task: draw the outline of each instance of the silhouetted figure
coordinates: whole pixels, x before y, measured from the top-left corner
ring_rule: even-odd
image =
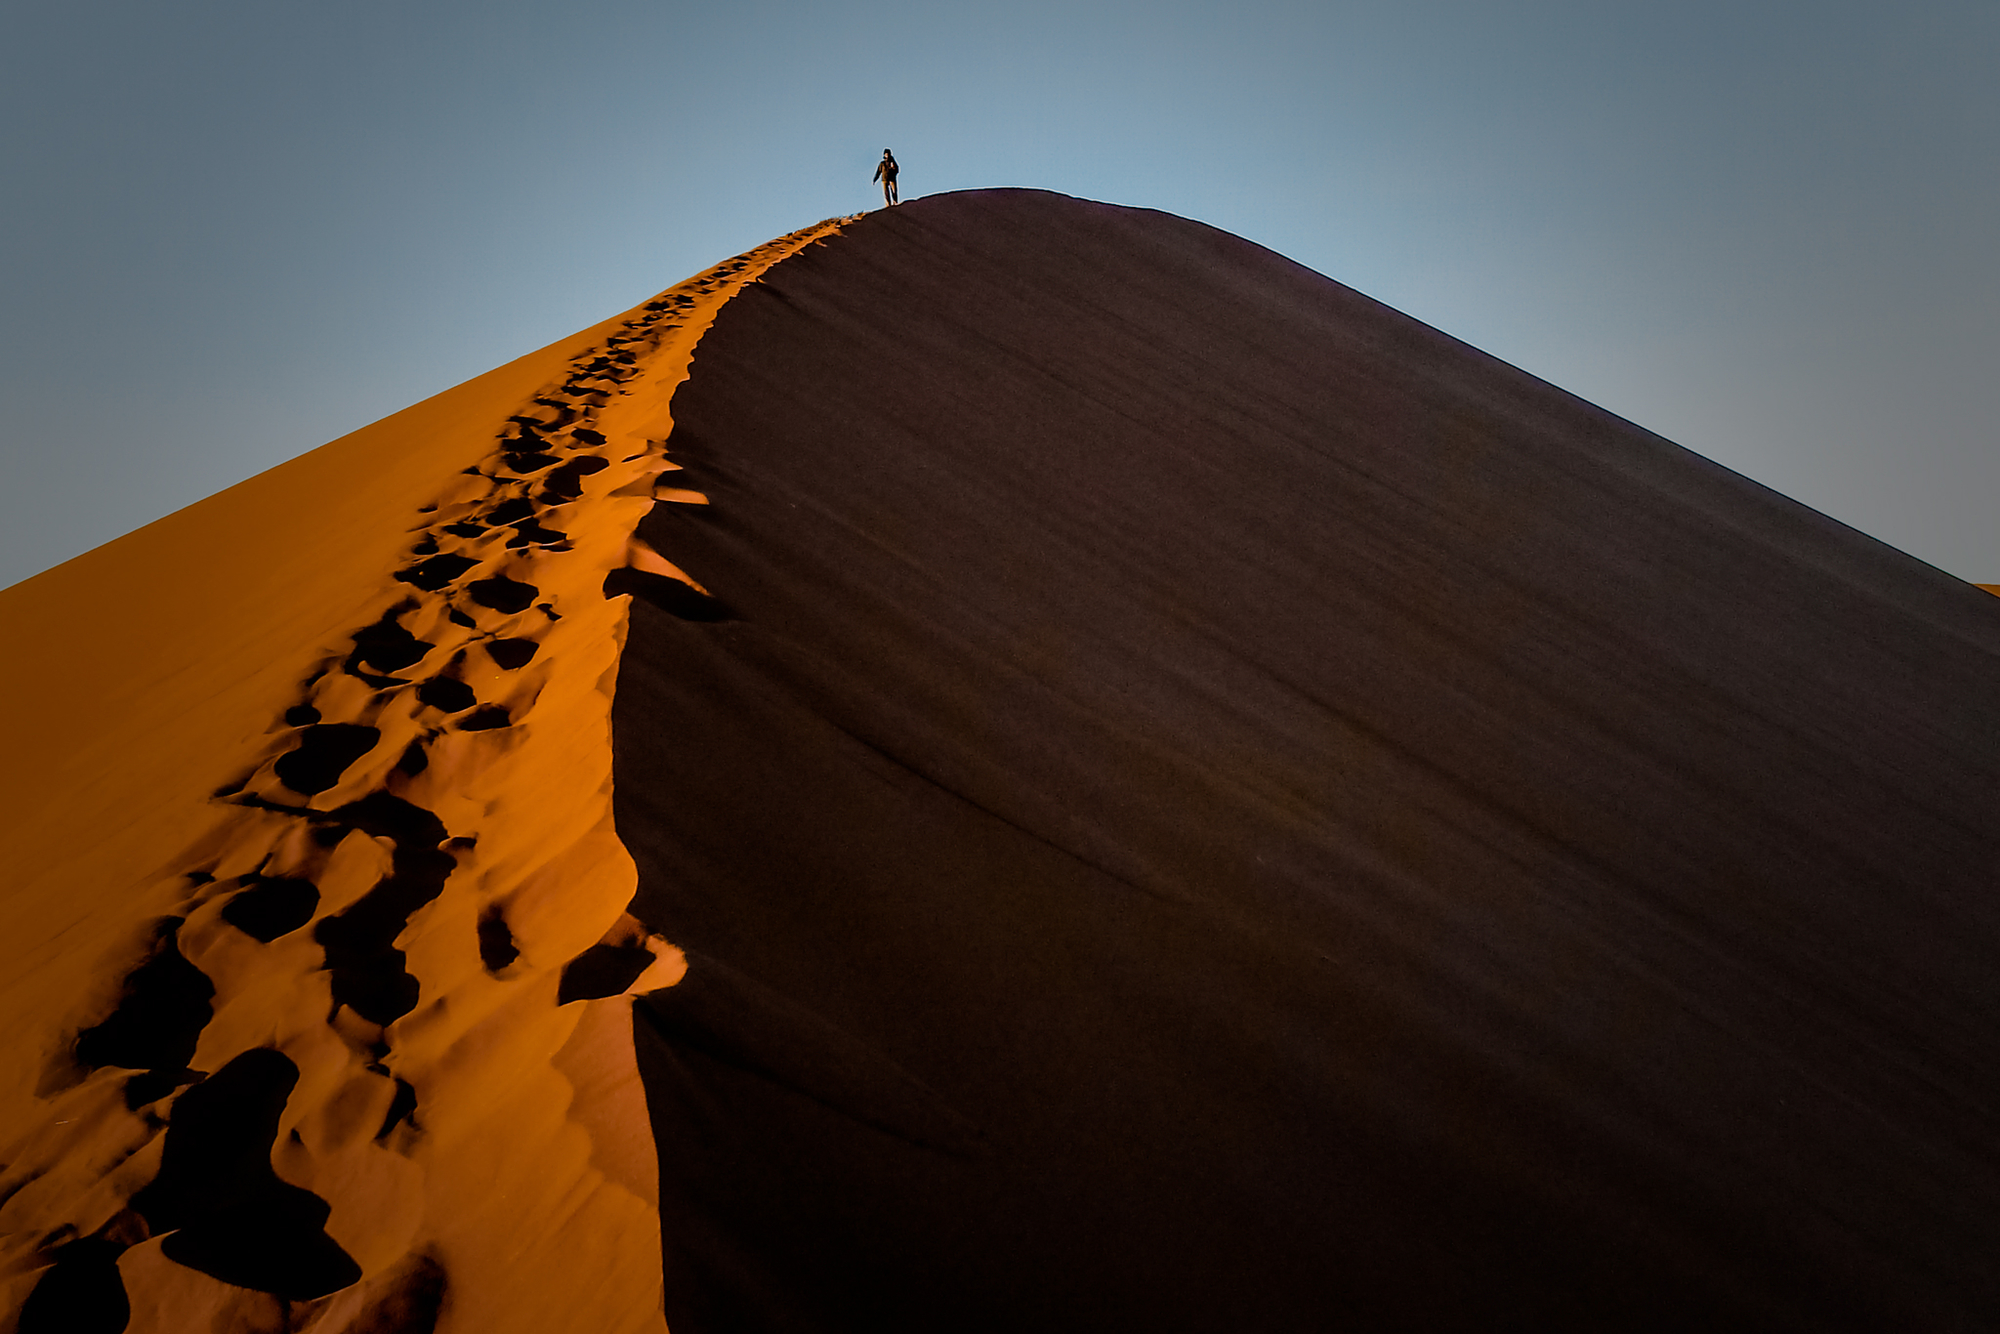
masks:
[[[882,159],[876,169],[873,179],[880,181],[883,187],[885,199],[885,206],[899,203],[896,181],[899,169],[891,151],[885,147]]]

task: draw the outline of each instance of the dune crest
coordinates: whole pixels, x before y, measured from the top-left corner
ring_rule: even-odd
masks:
[[[152,584],[164,594],[130,618],[142,658],[179,666],[123,677],[85,642],[72,671],[29,668],[12,693],[45,706],[26,730],[22,786],[6,794],[18,889],[0,913],[15,939],[40,942],[0,994],[14,1046],[0,1100],[0,1302],[24,1330],[548,1330],[588,1309],[594,1330],[662,1330],[659,1218],[625,1008],[631,991],[672,985],[686,969],[679,951],[626,915],[636,874],[611,825],[609,710],[631,581],[678,568],[631,540],[664,471],[669,401],[715,311],[772,265],[839,230],[836,218],[724,262],[629,312],[1,594],[0,614],[31,623],[73,623],[82,600]]]

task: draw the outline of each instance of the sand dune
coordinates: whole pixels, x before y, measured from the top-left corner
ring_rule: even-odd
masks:
[[[1256,246],[1188,221],[1025,190],[942,195],[785,236],[581,333],[3,593],[0,615],[34,651],[11,660],[0,988],[0,1307],[20,1330],[273,1331],[1988,1329],[2000,1320],[1993,1021],[2000,1014],[1999,609],[1988,597]]]

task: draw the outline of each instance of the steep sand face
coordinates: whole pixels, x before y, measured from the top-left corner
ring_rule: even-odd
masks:
[[[0,594],[0,620],[38,647],[6,666],[10,753],[0,811],[11,879],[1,905],[0,1308],[31,1329],[115,1329],[125,1301],[132,1331],[280,1329],[641,1330],[662,1328],[658,1220],[643,1102],[632,1066],[626,993],[674,983],[680,954],[624,916],[635,874],[610,825],[609,701],[628,602],[605,579],[632,560],[647,579],[673,567],[630,539],[664,472],[669,400],[715,310],[772,265],[838,230],[837,219],[747,252],[622,315],[416,406]]]
[[[1178,218],[1025,191],[979,191],[884,209],[772,274],[721,312],[674,407],[676,474],[710,504],[656,507],[639,530],[730,609],[706,622],[635,600],[614,709],[617,824],[641,874],[634,912],[687,950],[687,979],[633,1006],[659,1151],[670,1326],[698,1330],[1791,1331],[2000,1328],[2000,1049],[2000,603],[1251,243]]]

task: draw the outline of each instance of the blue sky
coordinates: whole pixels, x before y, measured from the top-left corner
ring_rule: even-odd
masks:
[[[637,0],[68,0],[7,6],[13,69],[0,95],[7,192],[0,209],[1,585],[26,576],[604,316],[770,236],[877,201],[868,176],[884,144],[896,147],[907,197],[974,186],[1030,185],[1192,216],[1269,246],[1964,578],[2000,583],[2000,453],[1991,383],[2000,364],[2000,6],[1956,0],[1626,3],[1622,0],[1324,0],[1320,3],[642,3]]]

